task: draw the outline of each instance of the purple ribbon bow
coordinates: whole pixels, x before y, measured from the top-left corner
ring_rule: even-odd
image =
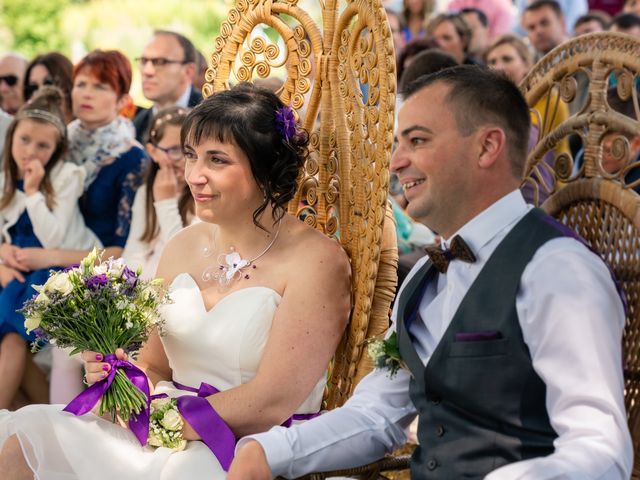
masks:
[[[203,381],[198,389],[173,381],[175,387],[181,390],[189,391],[197,394],[197,396],[181,396],[177,398],[177,406],[180,413],[183,417],[200,436],[203,441],[216,457],[224,470],[227,472],[234,457],[236,440],[235,436],[229,427],[206,399],[206,397],[220,393],[217,388]],[[295,414],[284,422],[282,426],[289,427],[293,420],[305,420],[319,416],[319,412],[310,414]]]
[[[229,427],[206,399],[206,397],[219,393],[218,389],[203,381],[198,389],[184,385],[174,381],[174,385],[181,390],[194,392],[198,396],[190,396],[186,395],[178,397],[176,401],[179,412],[200,437],[205,444],[216,457],[224,470],[228,471],[234,456],[236,437]]]
[[[138,367],[127,361],[118,360],[114,354],[109,354],[104,358],[104,362],[109,363],[111,367],[107,377],[91,386],[74,398],[63,410],[78,416],[83,415],[91,411],[96,404],[106,392],[113,382],[118,369],[122,370],[133,384],[144,393],[147,399],[149,399],[149,389],[147,376]],[[137,438],[143,447],[147,444],[149,428],[149,420],[150,414],[148,400],[145,408],[138,414],[132,413],[128,424],[130,429]]]

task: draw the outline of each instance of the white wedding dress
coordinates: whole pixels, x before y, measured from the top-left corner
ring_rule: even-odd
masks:
[[[61,405],[31,405],[14,412],[0,411],[0,447],[10,435],[17,434],[28,463],[35,473],[36,478],[44,480],[98,479],[123,480],[223,479],[226,475],[215,457],[203,442],[189,442],[185,451],[177,452],[164,448],[141,447],[137,439],[130,431],[91,414],[80,417],[61,411]],[[222,391],[246,383],[254,377],[260,362],[275,312],[281,298],[277,292],[267,287],[251,287],[238,290],[221,299],[214,307],[207,311],[197,285],[189,274],[180,274],[171,284],[171,296],[174,303],[163,308],[163,313],[166,323],[166,334],[162,339],[176,382],[198,388],[201,382],[206,382]],[[323,377],[296,413],[313,413],[319,410],[325,381]],[[166,393],[170,396],[191,395],[196,394],[175,388],[171,382],[159,382],[154,393]]]

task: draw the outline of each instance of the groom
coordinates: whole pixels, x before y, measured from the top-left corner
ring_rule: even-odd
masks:
[[[443,251],[432,252],[433,260],[420,260],[401,288],[393,316],[402,358],[408,366],[391,379],[386,370],[375,370],[363,380],[345,406],[288,429],[280,427],[241,440],[228,480],[267,479],[277,475],[296,477],[310,472],[351,467],[374,461],[406,441],[404,431],[415,416],[419,414],[419,446],[412,457],[412,479],[581,479],[622,480],[630,477],[632,448],[624,411],[621,342],[624,319],[623,306],[609,272],[602,260],[541,212],[526,205],[518,189],[525,162],[529,127],[529,109],[517,88],[500,75],[475,67],[457,67],[415,80],[399,113],[397,145],[391,162],[405,189],[409,215],[421,218],[444,238]]]

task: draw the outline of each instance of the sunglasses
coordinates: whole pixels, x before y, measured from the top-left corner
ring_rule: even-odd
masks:
[[[42,84],[33,83],[29,83],[26,87],[25,92],[26,90],[26,99],[30,99],[33,94],[43,86],[46,86],[55,85],[55,83],[53,79],[49,78],[45,78]]]
[[[3,82],[7,84],[7,86],[12,87],[16,85],[18,81],[18,77],[15,75],[7,75],[5,76],[0,76],[0,83]]]

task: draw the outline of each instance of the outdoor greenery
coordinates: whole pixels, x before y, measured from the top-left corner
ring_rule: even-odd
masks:
[[[87,52],[97,48],[121,50],[131,58],[137,57],[154,29],[159,28],[175,30],[188,36],[207,57],[213,49],[213,40],[218,33],[220,23],[231,5],[228,0],[164,0],[160,2],[153,0],[0,0],[0,51],[16,51],[29,58],[38,53],[54,50],[60,51],[76,61]]]

